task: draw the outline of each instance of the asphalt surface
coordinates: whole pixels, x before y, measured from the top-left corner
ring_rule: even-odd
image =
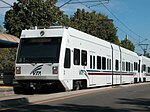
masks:
[[[38,95],[26,95],[11,99],[3,100],[0,103],[0,111],[3,112],[14,112],[12,111],[19,112],[93,112],[143,112],[150,112],[150,83],[146,83],[144,84],[140,84],[128,85],[116,87],[98,88],[85,90],[77,91],[66,92],[49,94],[50,95],[42,95],[44,94]],[[8,103],[13,102],[14,102],[13,105]],[[8,105],[3,105],[4,103]],[[35,100],[30,100],[33,99]]]

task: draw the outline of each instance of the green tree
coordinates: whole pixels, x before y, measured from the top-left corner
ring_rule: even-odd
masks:
[[[127,37],[127,35],[124,40],[121,41],[121,46],[132,51],[136,50],[135,49],[135,46],[134,45]]]
[[[83,8],[82,10],[78,9],[77,10],[74,14],[70,19],[70,26],[87,33],[93,35],[97,37],[108,41],[119,45],[120,43],[118,37],[116,35],[117,29],[115,28],[113,23],[112,20],[108,19],[108,17],[104,15],[99,13],[98,15],[95,11],[91,12],[86,12]]]
[[[14,66],[15,60],[16,48],[0,48],[0,52],[1,50],[0,55],[0,72],[9,71],[13,71],[14,73],[14,69],[15,67]]]
[[[6,32],[10,34],[12,34],[18,37],[23,29],[27,29],[33,26],[45,26],[58,25],[62,25],[63,23],[63,19],[67,20],[65,19],[67,18],[59,8],[55,6],[57,0],[30,0],[30,3],[29,0],[18,0],[18,2],[16,3],[14,3],[13,8],[6,12],[5,19],[5,24]]]
[[[150,53],[145,53],[144,56],[148,57],[149,59],[150,57]]]

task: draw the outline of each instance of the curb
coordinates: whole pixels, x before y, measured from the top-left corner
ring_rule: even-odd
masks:
[[[0,87],[0,92],[7,92],[13,91],[13,87],[2,86],[4,87]],[[0,93],[0,94],[1,94],[2,93]]]

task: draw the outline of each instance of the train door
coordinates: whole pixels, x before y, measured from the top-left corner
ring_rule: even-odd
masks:
[[[96,59],[95,52],[91,51],[90,52],[90,69],[89,82],[90,86],[95,85],[94,80],[94,71],[96,67],[96,63],[95,65],[96,60],[95,57]]]
[[[122,77],[121,78],[121,73],[119,69],[120,65],[119,67],[120,62],[119,61],[121,60],[115,59],[115,72],[114,83],[116,84],[120,84],[121,81],[120,81]]]
[[[112,75],[113,73],[112,78],[112,85],[115,84],[120,84],[120,83],[122,79],[120,71],[120,69],[121,65],[120,67],[121,61],[121,52],[120,48],[116,45],[112,44],[112,56],[113,58],[112,59],[113,63],[112,61],[113,67],[113,71]]]

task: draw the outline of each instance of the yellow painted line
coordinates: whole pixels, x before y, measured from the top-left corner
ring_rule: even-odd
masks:
[[[71,95],[65,97],[61,97],[54,99],[41,101],[34,102],[31,104],[29,105],[38,104],[48,103],[52,102],[64,100],[75,97],[82,96],[93,92],[85,92],[87,93],[82,93]]]
[[[3,88],[1,89],[6,88],[13,88],[10,86],[0,86],[0,88]]]

